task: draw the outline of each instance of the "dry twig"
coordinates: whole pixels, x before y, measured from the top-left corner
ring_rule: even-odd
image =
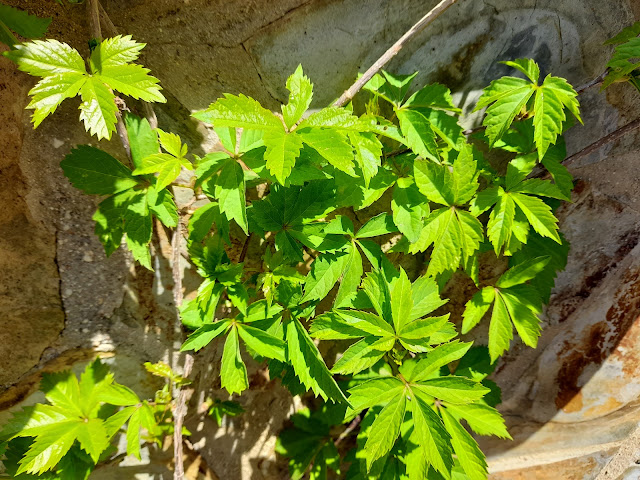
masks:
[[[406,43],[425,28],[449,7],[454,4],[458,0],[443,0],[425,15],[414,25],[369,68],[359,79],[337,99],[333,106],[340,107],[348,103],[363,86],[381,69],[399,52]]]

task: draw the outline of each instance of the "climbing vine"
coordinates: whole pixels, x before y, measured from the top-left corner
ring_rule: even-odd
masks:
[[[42,36],[47,23],[0,4],[1,40],[12,47],[5,55],[38,81],[30,91],[34,128],[47,119],[65,99],[81,96],[80,118],[89,134],[108,140],[121,124],[129,158],[117,158],[92,145],[75,146],[60,165],[74,188],[102,198],[95,213],[95,232],[108,255],[124,247],[142,267],[153,269],[151,245],[154,228],[175,229],[177,254],[183,239],[188,257],[202,279],[195,295],[177,307],[186,333],[182,352],[197,352],[213,342],[224,346],[219,371],[221,385],[231,397],[249,389],[245,351],[295,395],[306,395],[310,406],[291,417],[293,427],[281,433],[276,451],[289,459],[291,478],[327,479],[330,471],[341,478],[486,479],[488,465],[472,433],[510,439],[499,411],[500,388],[487,378],[516,335],[522,343],[535,349],[541,332],[540,315],[559,271],[565,267],[569,246],[559,230],[555,210],[572,196],[573,178],[564,164],[566,152],[562,134],[581,120],[577,92],[565,79],[551,75],[541,78],[538,65],[532,58],[503,61],[513,72],[487,85],[474,108],[482,112],[482,127],[468,133],[459,125],[463,114],[445,84],[414,85],[415,75],[396,75],[380,69],[365,82],[356,102],[311,110],[314,86],[300,65],[287,80],[288,101],[275,113],[248,96],[226,94],[192,116],[208,125],[219,138],[219,148],[200,157],[191,154],[178,135],[158,128],[139,102],[165,102],[158,79],[136,62],[144,46],[125,34],[93,39],[87,68],[77,49],[51,39],[19,43],[10,30],[24,37]],[[16,478],[86,478],[96,464],[113,454],[113,437],[126,426],[127,454],[139,455],[141,440],[157,441],[165,435],[189,433],[167,421],[167,412],[185,401],[165,387],[152,401],[141,401],[130,389],[115,383],[106,366],[97,360],[78,378],[69,372],[44,377],[42,384],[48,402],[19,412],[1,434],[7,471]],[[637,87],[638,23],[609,41],[617,46],[602,85],[626,80]],[[473,286],[460,319],[448,309],[447,293],[462,284]],[[223,416],[243,414],[236,402],[209,402],[209,412],[219,423]],[[179,390],[190,382],[161,364],[146,366]],[[172,189],[188,186],[194,195],[190,210],[178,209]],[[488,345],[480,346],[459,337],[486,322]],[[323,353],[322,342],[333,342],[339,356]]]

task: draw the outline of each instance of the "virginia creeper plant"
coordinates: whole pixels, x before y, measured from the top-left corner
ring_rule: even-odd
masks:
[[[183,326],[190,332],[181,350],[197,352],[213,342],[223,346],[219,380],[229,395],[241,395],[249,386],[245,358],[253,357],[296,396],[309,392],[318,399],[292,417],[293,427],[281,433],[276,450],[289,459],[291,478],[478,479],[487,479],[487,461],[471,433],[511,438],[497,409],[501,390],[487,378],[516,335],[526,346],[535,348],[541,331],[539,316],[550,295],[557,272],[565,267],[568,249],[553,211],[564,201],[570,201],[573,181],[562,161],[567,157],[562,133],[581,119],[576,91],[565,79],[551,75],[542,78],[534,59],[504,61],[513,74],[492,81],[476,102],[484,128],[468,136],[460,125],[461,112],[445,84],[414,85],[414,75],[375,74],[353,104],[310,110],[314,87],[300,65],[287,80],[288,102],[274,113],[249,96],[226,94],[193,116],[214,129],[222,148],[201,157],[190,154],[178,135],[151,126],[146,119],[123,111],[133,165],[90,145],[76,145],[60,164],[72,186],[102,199],[94,215],[96,233],[108,255],[125,246],[137,262],[150,270],[154,218],[167,228],[176,228],[182,219],[170,189],[180,174],[191,170],[193,192],[207,197],[189,213],[186,246],[190,260],[203,280],[197,291],[179,308]],[[79,382],[72,373],[45,376],[42,385],[50,405],[37,405],[18,414],[3,431],[6,464],[10,474],[33,474],[45,478],[86,478],[96,463],[110,455],[109,442],[127,421],[127,453],[139,455],[141,425],[152,439],[158,439],[171,396],[165,387],[152,402],[141,402],[133,392],[117,383],[99,360],[88,367]],[[158,80],[136,61],[144,45],[125,35],[95,43],[87,63],[73,47],[51,40],[16,43],[9,36],[0,38],[13,47],[5,55],[39,80],[30,92],[35,128],[66,99],[81,96],[80,118],[90,135],[109,140],[117,124],[117,94],[149,102],[164,102]],[[603,85],[627,80],[636,86],[639,23],[609,41],[617,46]],[[452,317],[445,294],[461,284],[475,285],[461,318]],[[225,416],[242,415],[242,408],[231,400],[209,402],[209,413],[220,424]],[[146,368],[177,385],[188,381],[159,363]],[[476,347],[466,334],[479,325],[488,330],[488,345]],[[323,357],[319,344],[331,341],[341,354]],[[482,266],[501,268],[500,275],[486,279]],[[1,7],[0,20],[22,35]]]

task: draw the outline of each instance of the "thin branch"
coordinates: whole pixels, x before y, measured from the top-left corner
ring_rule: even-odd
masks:
[[[608,69],[603,72],[597,77],[583,85],[577,88],[576,87],[576,91],[579,95],[580,94],[593,87],[602,84],[605,78],[609,71]]]
[[[241,263],[244,261],[247,254],[250,241],[252,237],[252,233],[250,233],[248,237],[246,239],[244,243],[237,263]]]
[[[100,15],[99,0],[87,0],[87,11],[89,19],[90,29],[91,34],[93,38],[99,41],[103,40],[102,39],[102,35],[100,23]]]
[[[610,143],[639,128],[640,128],[640,118],[638,118],[612,132],[586,147],[570,156],[565,159],[563,165],[568,166],[580,159],[596,151],[606,144]]]
[[[361,422],[362,419],[361,415],[357,415],[347,427],[339,436],[334,442],[336,446],[337,446],[355,430]]]
[[[174,459],[175,463],[174,474],[174,480],[184,480],[183,445],[182,430],[187,410],[187,389],[180,387],[173,413],[174,421]],[[181,258],[182,223],[179,221],[173,234],[172,241],[172,274],[174,285],[173,292],[176,314],[177,325],[181,330],[181,323],[179,309],[183,299],[182,285]],[[186,353],[182,376],[186,378],[190,375],[194,361],[193,355]]]
[[[183,445],[182,430],[187,410],[187,399],[188,393],[185,388],[179,387],[175,406],[173,410],[174,424],[174,480],[184,480]],[[176,312],[176,326],[179,331],[182,327],[179,311],[183,299],[182,284],[182,276],[180,259],[181,255],[182,225],[180,220],[173,233],[171,244],[172,260],[173,293]],[[88,0],[88,5],[92,27],[92,32],[98,33],[97,38],[101,38],[100,27],[100,19],[110,37],[118,35],[117,29],[98,0]],[[127,153],[130,157],[130,146],[125,126],[118,111],[118,119],[117,130]],[[143,102],[145,116],[150,124],[151,128],[156,128],[158,124],[157,118],[152,106],[147,102]],[[194,357],[186,353],[182,374],[185,378],[189,376],[193,367]],[[173,188],[174,198],[176,192]]]
[[[104,27],[109,37],[117,36],[117,29],[109,17],[104,8],[98,0],[99,8],[99,17],[103,27]]]
[[[443,0],[424,16],[375,62],[350,88],[345,91],[332,106],[341,107],[348,103],[363,86],[381,69],[395,56],[410,39],[420,32],[448,8],[458,0]]]

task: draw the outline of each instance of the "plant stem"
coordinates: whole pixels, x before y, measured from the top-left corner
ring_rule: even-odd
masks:
[[[348,89],[335,102],[332,106],[341,107],[351,101],[357,92],[381,69],[395,56],[410,39],[420,32],[448,8],[458,0],[443,0],[424,16],[414,25],[393,45]]]
[[[182,428],[187,409],[187,390],[179,385],[175,406],[173,410],[174,424],[174,460],[175,464],[174,473],[174,480],[183,480],[184,476]],[[182,284],[182,275],[180,266],[182,231],[182,223],[180,219],[176,228],[173,233],[171,244],[172,254],[172,260],[173,294],[176,311],[176,323],[177,329],[182,330],[182,324],[180,319],[179,308],[183,301]],[[92,27],[92,32],[100,34],[100,21],[101,19],[109,36],[116,36],[119,32],[98,0],[88,0],[88,5]],[[118,132],[126,151],[130,156],[130,147],[126,129],[120,115],[118,113]],[[143,102],[145,116],[149,122],[152,129],[157,128],[158,124],[157,118],[152,106],[147,102]],[[182,374],[185,378],[189,376],[193,367],[194,357],[187,353],[185,357]],[[124,134],[120,136],[121,126]],[[175,189],[172,189],[175,198]]]
[[[602,84],[609,70],[607,69],[603,72],[597,77],[583,85],[577,88],[576,87],[576,91],[579,95],[580,94],[589,89],[595,86]]]
[[[640,128],[640,118],[638,118],[612,132],[565,159],[563,163],[566,167],[570,165],[581,158],[594,152],[603,146],[609,143],[617,140],[627,134],[639,128]]]
[[[89,20],[91,34],[94,39],[101,41],[102,37],[100,22],[100,17],[99,0],[87,0],[87,8]]]
[[[361,422],[362,418],[360,414],[358,414],[347,427],[339,436],[334,442],[336,446],[337,446],[355,430]]]

